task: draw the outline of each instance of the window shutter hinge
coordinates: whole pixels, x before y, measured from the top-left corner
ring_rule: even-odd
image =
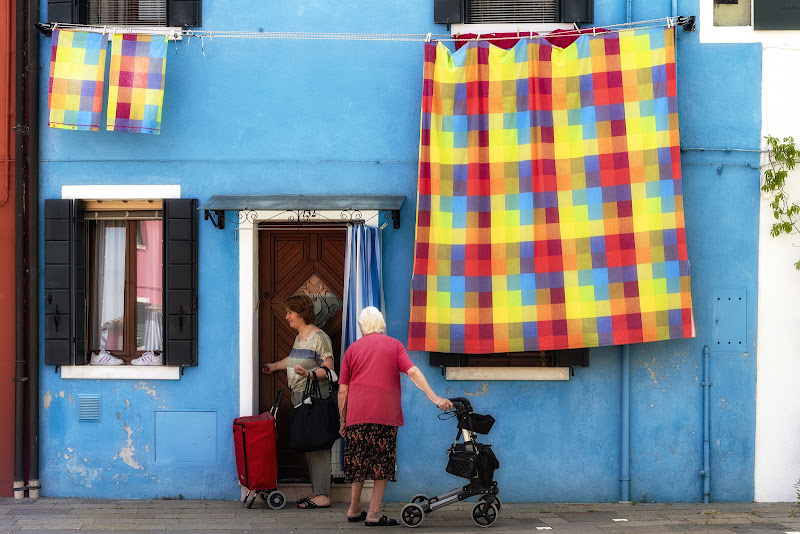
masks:
[[[28,377],[15,377],[14,376],[13,381],[26,382],[29,380]]]
[[[197,310],[198,305],[198,301],[196,296],[193,296],[192,299],[191,303],[192,307],[193,310]]]

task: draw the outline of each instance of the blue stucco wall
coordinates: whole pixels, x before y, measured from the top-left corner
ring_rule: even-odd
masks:
[[[422,61],[421,43],[218,39],[205,41],[205,58],[196,39],[170,44],[161,136],[46,129],[47,75],[41,82],[41,198],[60,198],[63,184],[180,184],[182,196],[204,200],[213,194],[405,194],[401,228],[384,230],[384,273],[389,334],[406,341],[414,230]],[[229,423],[238,415],[238,245],[231,227],[220,231],[200,221],[199,367],[189,368],[179,381],[62,380],[50,367],[41,365],[41,466],[43,496],[239,498]],[[757,274],[758,172],[740,165],[758,165],[758,155],[686,151],[683,169],[687,235],[697,331],[697,339],[636,345],[631,348],[631,499],[639,501],[702,501],[702,347],[710,341],[713,290],[724,286],[747,292],[748,347],[744,353],[712,352],[712,500],[748,501],[753,499]],[[493,414],[498,421],[488,438],[502,464],[497,476],[504,501],[615,501],[620,499],[620,349],[593,349],[589,368],[577,369],[568,382],[446,382],[424,353],[411,354],[439,394],[470,397],[476,410]],[[757,45],[702,45],[697,34],[678,31],[679,112],[683,147],[759,147],[761,52]],[[202,29],[341,32],[444,33],[445,27],[433,25],[431,0],[373,2],[288,0],[272,1],[205,1]],[[438,421],[436,409],[406,379],[403,400],[407,421],[398,438],[398,482],[390,485],[386,499],[403,500],[418,492],[436,494],[462,483],[445,472],[445,450],[455,434],[453,421]],[[155,413],[161,411],[217,412],[216,459],[197,462],[160,461],[155,455]],[[76,422],[77,394],[101,394],[103,418],[99,423]],[[625,0],[596,0],[597,25],[625,22]],[[671,2],[633,1],[634,21],[670,15]],[[680,14],[697,14],[697,1],[679,2]],[[50,39],[42,38],[43,50],[49,50]]]

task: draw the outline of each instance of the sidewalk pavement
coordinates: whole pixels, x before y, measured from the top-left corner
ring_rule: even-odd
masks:
[[[335,503],[331,509],[299,510],[289,503],[282,510],[271,510],[259,498],[250,510],[239,501],[173,500],[137,500],[42,498],[35,500],[0,499],[0,534],[8,532],[109,532],[172,532],[301,533],[364,532],[363,524],[346,522],[346,504]],[[429,514],[413,532],[449,533],[458,532],[535,532],[565,534],[650,534],[673,533],[734,534],[800,533],[800,506],[795,503],[678,503],[674,504],[640,503],[604,503],[582,504],[548,503],[502,503],[501,512],[492,526],[484,531],[471,520],[473,499],[440,508]],[[399,519],[403,503],[385,503],[385,514]],[[387,529],[396,533],[413,531],[401,525]]]

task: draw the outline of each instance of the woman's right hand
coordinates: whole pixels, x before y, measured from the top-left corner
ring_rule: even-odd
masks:
[[[261,368],[261,372],[268,375],[272,374],[273,370],[268,362]]]
[[[434,396],[431,400],[438,408],[444,411],[451,410],[453,409],[453,403],[448,399],[437,396]]]

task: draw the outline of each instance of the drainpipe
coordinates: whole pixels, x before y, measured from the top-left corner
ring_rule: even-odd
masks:
[[[626,22],[631,24],[632,20],[632,0],[626,0]]]
[[[35,0],[29,2],[27,57],[27,106],[29,133],[27,152],[27,219],[26,223],[28,264],[26,273],[28,282],[27,305],[27,355],[29,379],[28,384],[28,433],[29,443],[28,472],[29,476],[27,485],[29,498],[36,500],[39,496],[39,339],[39,168],[39,35],[36,25],[39,21],[39,2]]]
[[[620,502],[630,502],[630,390],[630,345],[622,345],[621,351],[621,451]]]
[[[699,473],[703,478],[703,502],[707,505],[710,501],[710,387],[711,385],[709,367],[710,353],[710,349],[707,344],[703,349],[703,380],[701,384],[703,388],[703,470]]]
[[[25,418],[25,398],[26,364],[24,310],[24,247],[24,199],[26,130],[25,115],[25,65],[26,1],[16,0],[16,25],[15,30],[16,46],[15,131],[15,259],[16,282],[15,309],[16,324],[15,339],[16,343],[15,388],[15,440],[13,492],[15,500],[24,498],[25,462],[24,446],[25,442],[24,424]]]

